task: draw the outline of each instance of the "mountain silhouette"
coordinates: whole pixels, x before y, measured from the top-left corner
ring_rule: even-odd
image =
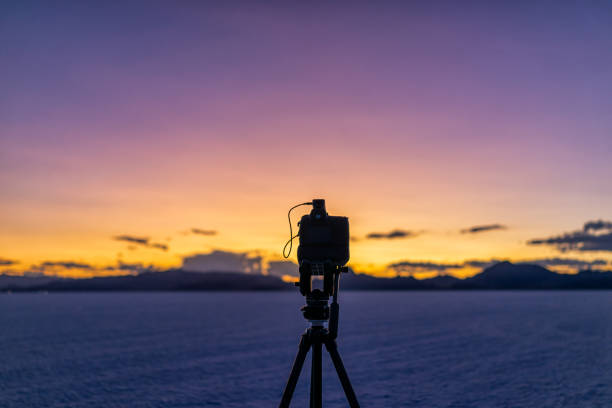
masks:
[[[61,279],[54,277],[50,276],[38,275],[26,275],[22,276],[8,275],[0,275],[0,290],[7,288],[12,288],[17,289],[22,288],[26,288],[34,286],[41,286]]]
[[[132,275],[78,279],[0,275],[0,291],[197,291],[245,291],[268,290],[289,290],[293,288],[293,284],[285,282],[276,276],[227,272],[192,272],[176,269],[159,272],[145,272],[138,275]],[[588,289],[612,289],[612,272],[584,271],[572,275],[556,273],[537,265],[529,264],[513,264],[509,262],[500,262],[484,270],[475,276],[463,279],[450,276],[441,276],[421,280],[410,277],[378,278],[371,275],[350,273],[344,274],[341,279],[341,288],[348,290],[503,290]]]
[[[147,272],[136,275],[88,278],[89,279],[57,279],[47,283],[41,284],[37,282],[30,286],[10,286],[0,287],[0,290],[7,290],[18,291],[22,290],[33,291],[159,291],[218,290],[235,291],[272,290],[282,290],[291,288],[288,284],[273,276],[226,272],[209,272],[203,273],[178,270],[169,270],[160,272]]]
[[[515,264],[505,261],[496,264],[483,270],[483,272],[455,283],[453,288],[486,289],[541,289],[553,287],[562,279],[561,275],[550,271],[540,266],[531,264]]]

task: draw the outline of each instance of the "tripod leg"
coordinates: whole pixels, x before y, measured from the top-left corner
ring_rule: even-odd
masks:
[[[359,408],[359,404],[351,384],[347,373],[345,369],[341,358],[338,352],[337,347],[336,341],[332,339],[328,339],[324,342],[329,353],[338,375],[348,401],[351,408]]]
[[[312,345],[312,360],[311,383],[310,408],[322,408],[322,344],[320,340],[316,340]]]
[[[301,338],[298,351],[293,364],[292,369],[283,393],[279,408],[289,408],[292,396],[298,381],[299,376],[306,358],[308,351],[311,346],[308,334],[304,333]]]

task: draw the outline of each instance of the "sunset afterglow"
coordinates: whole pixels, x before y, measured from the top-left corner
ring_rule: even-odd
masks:
[[[427,6],[415,7],[399,3],[377,8],[360,4],[350,13],[332,4],[298,10],[247,4],[241,9],[182,7],[160,2],[145,8],[110,2],[66,8],[51,4],[31,10],[25,3],[5,7],[0,25],[3,39],[0,111],[0,272],[20,274],[29,272],[83,277],[133,272],[141,268],[180,268],[184,257],[219,250],[262,258],[264,271],[268,262],[281,260],[281,250],[289,234],[286,215],[289,206],[318,197],[326,199],[329,213],[351,218],[351,265],[356,271],[382,275],[476,274],[488,260],[549,260],[549,267],[568,272],[587,267],[609,268],[612,245],[602,238],[612,227],[587,228],[585,222],[612,219],[611,159],[612,29],[607,15],[568,4],[551,9],[530,3],[531,13],[514,13],[501,4],[475,9],[450,5],[436,10],[434,22]],[[587,235],[568,238],[545,241],[578,231]],[[556,257],[585,264],[552,262]],[[294,225],[307,208],[294,212]],[[590,241],[605,242],[589,248]]]

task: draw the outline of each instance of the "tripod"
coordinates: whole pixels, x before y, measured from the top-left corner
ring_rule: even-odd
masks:
[[[347,399],[351,408],[359,408],[359,404],[338,351],[336,341],[338,327],[339,307],[337,300],[339,275],[342,269],[337,269],[334,273],[334,280],[333,301],[331,305],[331,315],[327,302],[329,297],[319,290],[313,291],[307,298],[307,305],[302,308],[305,318],[311,322],[311,327],[302,334],[297,353],[286,385],[283,393],[279,408],[288,408],[308,352],[312,347],[312,362],[310,392],[310,408],[322,408],[322,345],[324,344],[331,358]],[[325,328],[322,324],[329,319],[329,329]]]

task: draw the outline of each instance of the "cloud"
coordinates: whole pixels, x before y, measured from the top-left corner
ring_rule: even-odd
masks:
[[[596,269],[599,267],[604,267],[610,265],[609,261],[602,259],[586,260],[571,258],[545,258],[543,259],[534,259],[522,261],[519,263],[527,263],[536,264],[544,267],[558,269],[573,269],[577,270],[590,269]]]
[[[561,252],[572,251],[612,251],[612,222],[608,221],[599,220],[595,221],[590,221],[586,222],[581,230],[565,233],[559,235],[546,238],[541,238],[533,239],[527,242],[528,245],[541,245],[552,246]]]
[[[299,275],[298,265],[291,261],[270,261],[266,270],[267,274],[270,275],[280,277],[287,275],[295,277],[298,277]]]
[[[202,272],[214,271],[217,272],[236,272],[258,274],[262,274],[262,257],[257,255],[253,255],[247,252],[235,252],[215,250],[209,253],[192,255],[183,258],[182,269],[189,271]]]
[[[191,231],[191,233],[199,235],[210,236],[218,235],[216,234],[219,233],[215,230],[208,230],[196,228],[192,228]]]
[[[150,238],[146,237],[138,237],[126,235],[120,235],[113,238],[118,241],[122,241],[134,243],[144,245],[148,245]]]
[[[504,225],[500,224],[489,224],[487,225],[483,225],[473,226],[469,228],[463,229],[461,231],[462,234],[473,234],[497,230],[503,230],[508,228]]]
[[[484,260],[476,260],[478,259],[464,261],[462,265],[465,267],[478,268],[486,268],[500,262],[504,262],[502,261],[504,260],[492,258],[494,259]]]
[[[399,274],[409,274],[427,272],[436,272],[439,274],[445,274],[460,269],[485,269],[505,260],[493,258],[491,259],[474,259],[453,263],[441,263],[426,261],[401,261],[387,265],[387,268]],[[550,269],[568,272],[576,272],[580,270],[591,269],[601,269],[606,267],[612,265],[610,261],[603,259],[586,260],[573,258],[543,258],[539,259],[533,259],[515,260],[514,263],[531,264],[536,264]]]
[[[93,276],[101,276],[131,274],[147,271],[153,271],[160,270],[152,265],[146,266],[140,263],[134,263],[130,264],[119,261],[114,265],[100,266],[78,261],[66,260],[61,261],[44,261],[37,264],[31,265],[26,269],[18,271],[13,271],[22,274],[31,274],[53,276],[70,276],[74,277]]]
[[[169,248],[167,244],[155,243],[150,243],[148,246],[148,247],[158,249],[165,251],[167,251]]]
[[[126,271],[134,273],[146,271],[154,271],[159,269],[152,265],[146,266],[141,263],[126,263],[118,261],[117,265],[111,265],[101,268],[101,270],[108,271],[119,271],[124,272]]]
[[[437,272],[441,274],[447,273],[449,270],[462,268],[464,264],[456,263],[440,263],[425,261],[400,261],[402,262],[393,263],[388,265],[388,268],[392,270],[397,273],[406,273],[429,272]]]
[[[19,263],[19,261],[14,260],[0,257],[0,266],[10,266],[15,265]]]
[[[389,232],[384,233],[378,232],[374,232],[367,234],[366,239],[392,239],[411,238],[415,237],[421,234],[421,232],[406,230],[396,229]]]
[[[256,251],[250,252],[238,252],[219,250],[210,251],[212,252],[191,255],[183,258],[182,269],[187,271],[196,272],[237,272],[241,273],[269,275],[279,277],[287,276],[298,277],[299,275],[298,265],[292,261],[280,260],[273,260],[265,262],[263,257]]]
[[[90,264],[71,261],[45,261],[38,265],[44,269],[48,268],[59,267],[65,269],[85,269],[90,270],[95,268]]]
[[[612,231],[612,222],[610,221],[598,220],[594,221],[589,221],[585,223],[583,227],[583,231],[587,232],[594,231],[592,232],[604,230]]]
[[[139,245],[150,248],[159,249],[165,251],[167,251],[169,248],[167,244],[157,243],[151,242],[149,237],[140,237],[128,235],[120,235],[112,237],[114,240],[126,242],[133,244]],[[127,248],[131,249],[136,249],[133,245]]]
[[[49,275],[58,276],[84,272],[88,274],[104,270],[85,262],[69,260],[62,260],[60,261],[44,261],[37,264],[30,265],[29,267],[21,272],[25,274]]]
[[[498,259],[479,260],[475,259],[453,263],[442,263],[427,261],[402,261],[389,264],[387,267],[397,273],[407,274],[425,272],[437,272],[440,274],[444,274],[454,270],[468,268],[474,268],[483,269],[502,261]]]

